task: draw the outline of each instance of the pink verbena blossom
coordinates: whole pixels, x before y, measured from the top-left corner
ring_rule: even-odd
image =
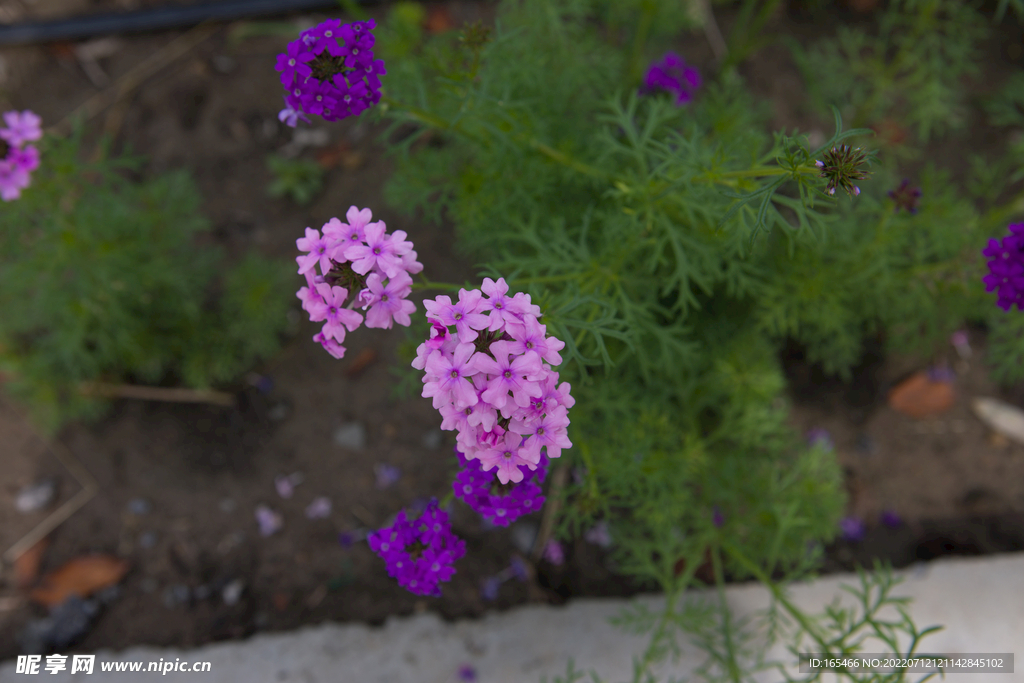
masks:
[[[11,111],[4,113],[3,118],[5,126],[0,128],[0,200],[10,201],[20,198],[21,192],[31,184],[31,172],[37,169],[40,163],[40,155],[35,147],[25,143],[42,138],[40,124],[41,118],[28,110],[23,112]]]
[[[306,277],[306,285],[295,293],[313,322],[326,322],[321,332],[315,338],[334,358],[342,358],[346,349],[341,345],[346,331],[354,331],[363,321],[363,317],[351,309],[358,305],[366,312],[366,327],[390,329],[394,322],[406,326],[411,324],[410,314],[415,311],[415,304],[407,300],[412,288],[410,273],[422,271],[422,267],[403,230],[387,236],[384,222],[371,223],[372,211],[351,206],[347,213],[348,224],[332,217],[320,231],[306,227],[306,237],[297,240],[296,245],[303,253],[296,257],[300,273]],[[361,248],[370,250],[372,256],[357,268],[345,254]],[[380,258],[364,240],[368,237],[376,243],[387,244],[387,258]],[[365,257],[362,251],[356,251],[361,259]],[[349,293],[356,294],[350,301]]]
[[[557,353],[565,344],[545,334],[546,330],[536,322],[541,312],[523,292],[508,298],[508,287],[503,279],[483,283],[490,295],[484,300],[479,290],[461,290],[457,305],[444,295],[423,303],[431,326],[429,339],[419,346],[412,366],[424,371],[423,397],[433,397],[433,406],[442,414],[442,429],[458,431],[457,445],[467,459],[478,460],[483,471],[493,470],[502,485],[524,481],[524,471],[535,471],[542,456],[559,457],[562,449],[572,447],[567,437],[568,411],[574,404],[568,383],[558,384],[558,374],[544,361],[561,360]]]

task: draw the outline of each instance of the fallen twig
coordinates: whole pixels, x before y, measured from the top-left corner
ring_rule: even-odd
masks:
[[[93,382],[84,382],[79,387],[80,392],[86,395],[113,398],[129,398],[169,402],[208,403],[230,407],[235,404],[235,397],[228,393],[210,390],[199,390],[183,388],[167,388]]]
[[[535,564],[541,559],[546,545],[552,533],[555,519],[560,508],[560,493],[566,482],[569,471],[568,466],[562,465],[553,472],[549,494],[547,498],[548,502],[534,546],[531,552],[531,562]]]
[[[48,516],[33,529],[4,553],[3,558],[6,563],[12,564],[26,551],[32,547],[61,523],[69,518],[90,500],[98,492],[98,483],[84,467],[59,441],[53,440],[48,442],[39,435],[29,421],[17,410],[12,406],[7,407],[16,414],[35,436],[46,443],[49,449],[82,487],[81,491]]]
[[[208,21],[201,24],[171,42],[120,77],[109,87],[92,97],[75,109],[53,126],[48,129],[48,133],[64,136],[71,132],[72,122],[79,116],[90,119],[109,106],[119,101],[157,72],[182,56],[218,31],[218,25]]]

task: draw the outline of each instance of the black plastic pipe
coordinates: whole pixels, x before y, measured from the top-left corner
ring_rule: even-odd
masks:
[[[338,0],[228,0],[219,2],[180,6],[172,6],[129,12],[89,15],[63,20],[0,25],[0,45],[17,45],[79,40],[102,35],[121,34],[192,27],[208,20],[231,21],[256,17],[277,15],[329,7],[340,8]]]

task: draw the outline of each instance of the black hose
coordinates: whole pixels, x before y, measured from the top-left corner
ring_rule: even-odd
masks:
[[[226,0],[226,1],[196,5],[172,6],[129,12],[89,15],[63,20],[43,22],[29,22],[11,25],[0,25],[0,45],[13,45],[78,40],[100,35],[120,34],[191,27],[208,20],[230,21],[260,16],[278,15],[329,7],[339,8],[338,0]]]

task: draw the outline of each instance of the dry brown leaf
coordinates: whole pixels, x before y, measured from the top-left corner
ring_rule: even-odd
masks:
[[[369,347],[364,349],[354,358],[344,373],[350,378],[358,375],[376,360],[377,356],[377,351]]]
[[[50,542],[49,537],[43,537],[42,539],[22,553],[13,563],[15,582],[18,588],[27,589],[36,581],[43,556]]]
[[[892,389],[889,394],[888,399],[890,407],[897,411],[918,419],[937,415],[945,412],[953,406],[955,395],[955,391],[950,383],[932,381],[926,372],[918,372]]]
[[[73,594],[84,598],[99,590],[118,583],[129,569],[128,563],[118,558],[108,555],[95,554],[75,558],[43,578],[40,587],[32,591],[30,595],[32,600],[48,607],[57,606]]]
[[[449,11],[444,5],[436,4],[432,4],[429,8],[427,17],[425,21],[425,29],[430,35],[435,35],[453,29],[453,23]]]

